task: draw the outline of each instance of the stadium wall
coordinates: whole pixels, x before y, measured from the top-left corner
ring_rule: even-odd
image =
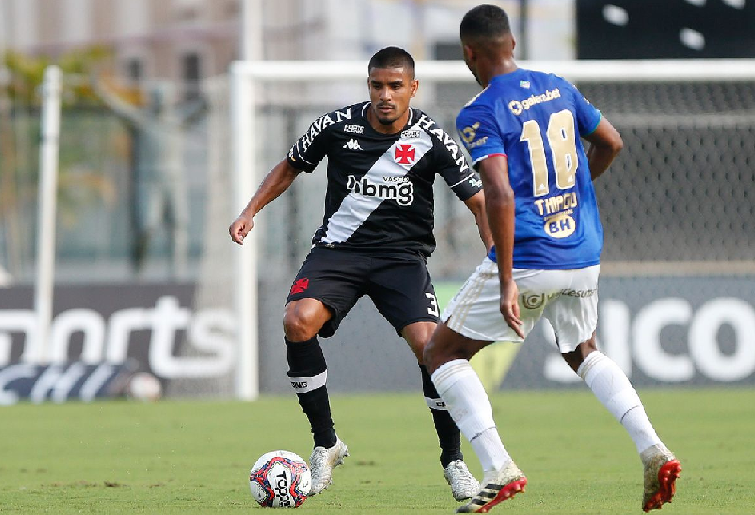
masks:
[[[124,391],[106,391],[118,374],[144,372],[155,374],[168,396],[229,396],[235,368],[234,322],[230,310],[192,308],[194,285],[153,284],[138,286],[110,285],[58,287],[55,297],[48,368],[27,359],[34,328],[31,287],[13,287],[0,300],[0,404],[26,398],[34,400],[94,399],[91,377],[98,366],[110,365],[109,372],[102,376],[98,397],[117,395]],[[752,277],[694,276],[662,277],[606,277],[601,280],[599,346],[621,366],[637,387],[682,386],[754,386],[755,382],[755,282]],[[362,299],[334,337],[322,341],[329,368],[329,391],[341,393],[417,390],[420,386],[416,364],[405,342],[376,311],[370,300]],[[540,323],[525,344],[497,343],[485,349],[472,362],[490,390],[578,387],[582,385],[556,352],[554,335],[546,323]],[[290,393],[280,319],[287,288],[263,283],[260,296],[270,300],[260,304],[260,386],[262,394],[286,394]],[[437,284],[438,301],[444,306],[459,285],[455,283]]]

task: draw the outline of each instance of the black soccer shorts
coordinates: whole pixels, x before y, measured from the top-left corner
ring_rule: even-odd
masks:
[[[333,316],[319,331],[319,336],[328,337],[333,335],[343,319],[361,296],[368,295],[383,317],[394,327],[398,334],[409,324],[420,321],[438,322],[439,310],[434,290],[424,256],[411,252],[371,253],[349,250],[314,247],[306,258],[291,286],[287,302],[308,298],[318,299],[332,311]]]

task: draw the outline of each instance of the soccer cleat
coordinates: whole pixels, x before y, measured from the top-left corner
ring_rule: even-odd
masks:
[[[480,489],[480,484],[470,472],[463,460],[454,460],[444,470],[444,476],[446,480],[451,487],[452,493],[455,500],[460,501],[473,497]]]
[[[457,513],[486,513],[493,507],[501,502],[513,497],[517,493],[524,492],[527,480],[523,473],[512,460],[503,470],[486,472],[480,489],[467,504],[463,505],[456,510]]]
[[[335,467],[342,464],[345,457],[349,456],[347,445],[337,437],[335,445],[329,448],[318,446],[314,448],[310,457],[310,467],[312,483],[310,491],[308,495],[313,496],[328,488],[332,482],[332,472]]]
[[[681,472],[681,464],[669,450],[662,444],[657,444],[642,452],[641,457],[644,467],[644,493],[642,509],[645,513],[655,509],[661,509],[663,504],[672,502],[676,487],[675,483]]]

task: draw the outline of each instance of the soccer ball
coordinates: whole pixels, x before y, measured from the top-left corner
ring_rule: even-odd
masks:
[[[281,508],[295,508],[301,506],[306,499],[311,487],[311,473],[305,461],[295,453],[284,450],[275,450],[262,455],[255,463],[251,470],[250,477],[250,486],[252,495],[259,505],[266,507]]]
[[[126,392],[129,398],[145,401],[155,401],[161,398],[162,390],[162,386],[158,379],[153,375],[147,372],[140,372],[135,374],[129,379]]]

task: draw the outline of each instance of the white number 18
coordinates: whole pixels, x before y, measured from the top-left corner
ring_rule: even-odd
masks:
[[[556,186],[560,189],[568,189],[574,186],[578,163],[573,115],[568,109],[550,115],[546,134],[551,151],[551,158],[556,177]],[[528,120],[523,125],[520,141],[526,141],[528,145],[533,174],[533,196],[538,197],[548,195],[550,188],[548,174],[548,169],[540,126],[536,120]]]

